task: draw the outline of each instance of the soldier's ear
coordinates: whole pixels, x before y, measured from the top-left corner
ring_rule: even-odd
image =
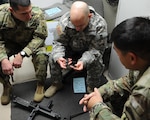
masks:
[[[134,65],[137,63],[137,57],[134,53],[130,52],[128,53],[129,55],[130,62],[133,66]]]
[[[91,18],[92,17],[92,13],[89,13],[88,17]]]

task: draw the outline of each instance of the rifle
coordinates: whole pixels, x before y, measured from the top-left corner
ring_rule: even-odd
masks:
[[[32,111],[29,116],[27,120],[33,120],[37,113],[45,114],[46,116],[50,117],[55,120],[60,120],[61,118],[61,116],[57,113],[53,112],[51,108],[52,106],[52,100],[48,106],[48,108],[43,107],[45,106],[38,105],[38,104],[31,101],[32,102],[29,102],[19,97],[13,96],[13,97],[12,101],[17,104],[30,109],[31,111],[32,109]]]

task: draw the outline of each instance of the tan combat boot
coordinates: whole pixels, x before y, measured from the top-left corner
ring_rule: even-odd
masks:
[[[1,98],[1,103],[2,105],[6,105],[10,103],[10,96],[12,88],[11,84],[9,82],[4,84],[3,85],[3,92]]]
[[[45,93],[44,86],[45,85],[38,83],[37,82],[37,86],[36,91],[34,95],[34,101],[37,102],[41,102],[44,97],[44,91]]]
[[[62,89],[63,85],[62,83],[53,83],[46,91],[44,95],[46,96],[44,97],[50,97],[54,95],[58,90]]]

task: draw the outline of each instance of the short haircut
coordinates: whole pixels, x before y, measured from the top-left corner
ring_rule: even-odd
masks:
[[[9,0],[10,6],[11,6],[13,10],[18,10],[18,8],[19,10],[18,5],[21,6],[26,7],[30,5],[31,3],[31,1],[29,0]]]
[[[128,19],[122,22],[113,29],[111,36],[111,41],[113,41],[115,46],[120,50],[125,53],[128,52],[132,52],[139,56],[141,58],[150,61],[150,22],[149,18],[139,17],[135,17]]]

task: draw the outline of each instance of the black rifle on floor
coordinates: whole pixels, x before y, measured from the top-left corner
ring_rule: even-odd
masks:
[[[13,99],[13,102],[17,104],[27,108],[33,111],[30,113],[30,115],[27,120],[33,120],[35,116],[37,113],[41,114],[45,114],[47,116],[55,120],[60,120],[61,118],[61,116],[57,113],[53,112],[51,108],[53,105],[52,104],[52,100],[48,106],[48,108],[42,106],[37,104],[38,103],[31,102],[33,101],[29,102],[19,97],[13,96],[12,101]]]

